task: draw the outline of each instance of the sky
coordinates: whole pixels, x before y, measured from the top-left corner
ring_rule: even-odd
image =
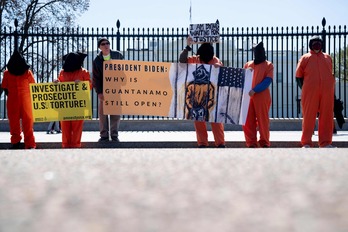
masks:
[[[209,23],[214,23],[218,19],[220,23],[220,27],[228,28],[255,27],[285,27],[319,26],[321,29],[321,23],[324,16],[328,26],[343,26],[348,24],[348,0],[242,0],[209,0],[178,0],[174,1],[162,0],[127,0],[123,1],[109,0],[90,0],[90,5],[89,10],[78,17],[78,25],[82,27],[107,28],[116,27],[116,21],[120,20],[121,24],[121,28],[187,28],[190,24]],[[191,7],[191,18],[190,15],[190,5]]]

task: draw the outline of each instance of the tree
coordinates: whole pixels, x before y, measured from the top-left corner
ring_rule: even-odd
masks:
[[[21,27],[25,30],[29,27],[35,26],[39,27],[66,26],[74,26],[76,18],[81,14],[88,10],[89,6],[89,0],[0,0],[0,22],[2,27],[6,26],[13,25],[14,19],[18,19]]]
[[[3,22],[2,17],[3,19],[3,13],[5,9],[5,7],[7,4],[8,0],[0,0],[0,23],[1,27],[3,27],[2,20]]]
[[[70,27],[75,26],[75,21],[77,17],[88,9],[89,5],[89,0],[11,0],[13,1],[5,0],[1,0],[4,8],[1,16],[1,27],[12,25],[15,19],[18,19],[21,32],[24,36],[21,41],[19,46],[19,50],[22,51],[27,38],[26,36],[30,27],[37,27],[41,28],[46,27],[58,27],[63,26]]]
[[[42,43],[55,43],[55,41],[44,38],[40,40],[33,40],[28,36],[29,32],[35,28],[47,28],[70,27],[76,26],[76,18],[89,9],[89,0],[0,0],[0,30],[1,54],[6,57],[8,57],[8,53],[14,49],[8,41],[9,34],[13,32],[17,28],[19,36],[18,50],[24,54],[34,62],[40,61],[42,63],[34,65],[38,69],[45,66],[47,67],[47,63],[51,63],[52,71],[55,67],[57,62],[53,60],[49,60],[43,56],[42,52],[46,52],[42,49],[33,55],[33,51],[38,50],[32,47],[39,46],[43,47]],[[13,27],[15,19],[18,20],[18,27],[14,28]],[[44,77],[38,77],[43,80]],[[1,67],[2,71],[5,67]],[[30,56],[27,54],[30,52]]]

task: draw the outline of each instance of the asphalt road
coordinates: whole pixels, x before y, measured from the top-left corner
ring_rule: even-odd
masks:
[[[0,232],[99,232],[106,231],[129,232],[209,232],[230,231],[245,232],[348,232],[348,149],[341,148],[331,149],[303,149],[299,148],[255,149],[215,149],[74,149],[0,150]]]

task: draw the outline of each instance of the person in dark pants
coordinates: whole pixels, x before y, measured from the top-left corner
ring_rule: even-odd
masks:
[[[110,43],[108,39],[104,37],[99,39],[97,44],[100,52],[94,60],[92,69],[93,73],[93,86],[98,96],[99,102],[98,110],[99,116],[99,120],[100,138],[98,142],[106,142],[110,141],[110,136],[112,141],[119,142],[118,133],[120,122],[120,115],[105,115],[103,111],[104,98],[103,91],[103,62],[105,61],[117,59],[124,59],[123,55],[118,51],[112,51],[110,48]]]
[[[48,126],[47,130],[47,134],[50,134],[61,133],[60,125],[59,121],[51,121]]]

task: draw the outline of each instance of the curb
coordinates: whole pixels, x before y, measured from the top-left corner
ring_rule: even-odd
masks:
[[[121,119],[120,127],[119,130],[122,131],[195,131],[194,125],[193,121],[189,120],[167,119],[147,119],[149,120],[141,119]],[[270,131],[301,131],[302,123],[302,119],[291,119],[281,118],[277,119],[271,118],[270,121]],[[99,119],[93,119],[91,120],[85,120],[83,131],[99,131]],[[34,131],[46,131],[49,124],[49,122],[44,122],[42,123],[34,123]],[[225,124],[225,131],[241,131],[243,126],[239,125]],[[5,120],[0,120],[0,131],[9,131],[9,124],[7,119],[3,119]],[[208,130],[211,130],[210,123],[207,123]],[[347,128],[348,131],[348,125]]]
[[[104,143],[92,142],[82,142],[82,149],[168,149],[197,148],[197,142],[121,142],[117,143],[109,142]],[[276,141],[271,143],[271,148],[301,148],[301,143],[294,141]],[[37,149],[62,149],[60,142],[38,142],[37,145]],[[239,141],[241,142],[226,142],[226,148],[245,148],[245,142]],[[348,148],[348,142],[339,142],[337,141],[332,143],[332,145],[338,148]],[[11,147],[11,143],[0,143],[0,150],[6,150]],[[209,147],[204,149],[215,148],[212,142]]]
[[[119,130],[122,131],[195,131],[194,125],[193,121],[189,120],[169,119],[160,119],[121,119],[120,127]],[[302,118],[270,118],[270,131],[302,131]],[[83,131],[99,131],[99,119],[93,119],[91,120],[85,120]],[[34,131],[46,131],[49,124],[49,122],[44,122],[42,123],[34,123]],[[242,131],[242,126],[240,125],[224,124],[225,131]],[[9,124],[7,119],[2,119],[4,120],[0,120],[0,131],[9,131]],[[348,130],[348,123],[344,123],[342,130]],[[207,129],[211,131],[210,123],[207,123]],[[339,128],[335,119],[336,128]],[[347,117],[345,121],[348,121]]]

